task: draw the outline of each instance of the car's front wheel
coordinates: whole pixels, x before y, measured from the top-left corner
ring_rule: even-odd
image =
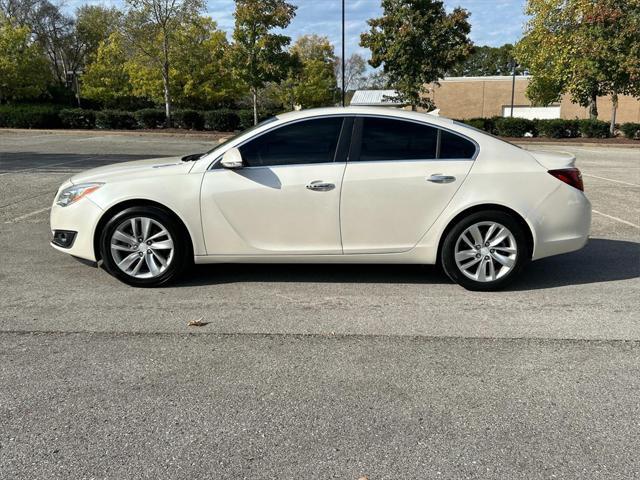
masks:
[[[188,241],[181,227],[172,215],[159,208],[146,206],[128,208],[114,215],[105,225],[100,238],[101,255],[105,269],[114,276],[133,286],[150,287],[165,284],[175,279],[183,270],[188,263],[190,251]]]
[[[529,260],[530,256],[526,233],[520,223],[510,214],[500,211],[485,211],[475,213],[459,221],[446,235],[441,252],[441,263],[446,274],[453,280],[469,290],[490,291],[503,288],[515,278]]]

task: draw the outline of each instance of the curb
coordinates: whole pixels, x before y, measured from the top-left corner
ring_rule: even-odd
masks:
[[[28,133],[44,135],[84,135],[88,136],[105,135],[144,136],[155,136],[159,137],[166,136],[185,138],[201,138],[213,140],[217,140],[222,137],[227,137],[236,133],[232,132],[211,132],[207,133],[203,132],[156,131],[136,130],[111,130],[89,129],[84,130],[80,129],[26,129],[0,128],[0,134],[5,133]]]

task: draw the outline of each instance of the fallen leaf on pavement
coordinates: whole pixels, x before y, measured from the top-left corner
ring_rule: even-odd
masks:
[[[187,325],[190,326],[194,326],[198,327],[207,325],[210,322],[203,321],[204,317],[202,317],[197,320],[193,320],[189,321]]]

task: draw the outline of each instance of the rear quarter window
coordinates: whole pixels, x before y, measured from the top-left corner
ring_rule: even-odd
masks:
[[[440,144],[439,159],[471,159],[475,155],[476,149],[476,145],[469,140],[461,136],[445,130],[441,130]]]

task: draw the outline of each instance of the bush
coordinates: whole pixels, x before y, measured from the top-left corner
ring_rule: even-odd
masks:
[[[524,137],[526,133],[530,133],[534,136],[536,135],[535,124],[531,119],[505,117],[496,119],[495,126],[497,134],[506,137]]]
[[[39,128],[43,129],[52,128],[58,128],[62,125],[58,114],[59,107],[51,105],[2,105],[0,108],[0,127],[9,128]]]
[[[626,138],[640,140],[640,123],[626,123],[621,125],[620,129],[623,133]]]
[[[586,138],[606,138],[610,137],[610,125],[608,122],[597,120],[579,120],[579,127],[581,135]]]
[[[254,121],[253,110],[239,110],[238,113],[239,119],[239,123],[238,127],[240,130],[244,130],[254,125]]]
[[[174,112],[173,121],[175,127],[182,128],[192,130],[204,130],[204,118],[201,112],[194,110],[178,110]]]
[[[136,128],[137,123],[132,113],[118,110],[104,110],[96,113],[96,127],[103,129],[132,129]]]
[[[62,126],[66,128],[79,129],[91,129],[95,128],[96,115],[94,111],[86,109],[76,108],[72,109],[64,109],[59,112],[59,115]]]
[[[496,120],[494,116],[490,118],[474,118],[462,120],[462,122],[475,128],[482,130],[491,134],[496,134]]]
[[[207,111],[203,113],[206,129],[224,132],[229,132],[237,130],[240,123],[240,119],[237,113],[234,111],[226,109],[221,109],[219,110],[215,110]]]
[[[165,126],[166,122],[166,115],[164,110],[158,109],[149,108],[147,109],[142,109],[135,112],[134,116],[138,124],[142,128],[152,129],[159,128]]]
[[[560,139],[561,138],[574,138],[580,136],[579,122],[575,120],[555,119],[545,120],[535,120],[536,129],[539,135],[544,137]]]

